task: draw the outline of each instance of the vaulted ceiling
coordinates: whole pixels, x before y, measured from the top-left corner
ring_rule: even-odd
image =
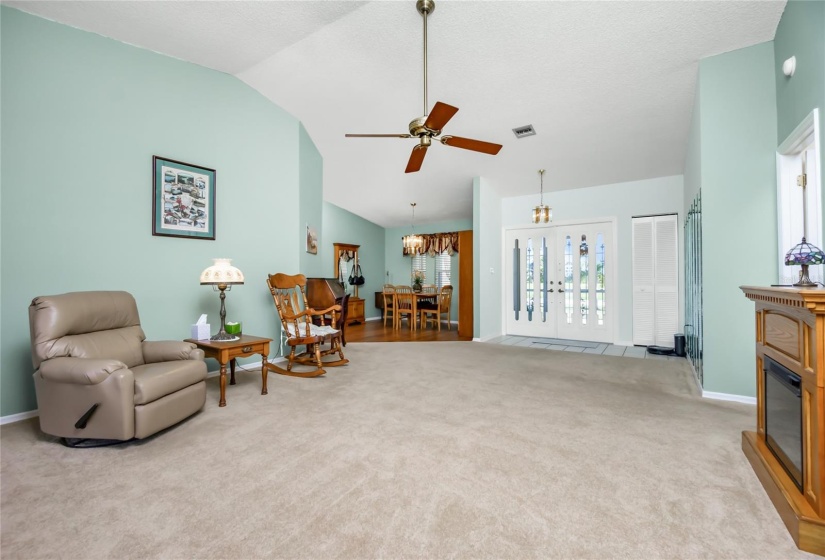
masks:
[[[415,140],[344,138],[345,133],[408,133],[408,122],[424,114],[422,18],[412,0],[384,1],[65,1],[3,1],[7,5],[53,20],[234,75],[301,120],[324,157],[324,199],[385,227],[410,224],[410,202],[417,202],[416,224],[464,218],[472,216],[472,177],[482,176],[504,196],[539,193],[539,168],[546,169],[544,187],[552,204],[552,191],[614,183],[682,173],[700,59],[773,39],[786,1],[488,1],[436,0],[435,12],[428,18],[429,107],[438,100],[460,108],[443,132],[503,144],[500,154],[491,156],[433,143],[419,173],[403,173]],[[511,129],[531,123],[538,134],[517,140]]]

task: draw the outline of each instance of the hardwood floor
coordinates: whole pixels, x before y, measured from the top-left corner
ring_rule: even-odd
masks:
[[[348,325],[346,331],[346,339],[348,343],[367,342],[400,342],[423,341],[472,341],[471,337],[459,337],[456,323],[451,326],[451,330],[447,329],[446,322],[442,322],[440,333],[436,328],[418,329],[413,332],[407,325],[406,321],[402,322],[402,327],[398,330],[393,330],[389,323],[385,329],[381,320],[373,320],[360,325]]]

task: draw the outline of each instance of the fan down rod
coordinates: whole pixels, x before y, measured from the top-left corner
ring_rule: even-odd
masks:
[[[432,0],[417,0],[416,4],[416,8],[423,18],[423,65],[424,99],[424,116],[428,116],[428,95],[427,48],[428,41],[427,38],[427,16],[435,10],[435,2]]]

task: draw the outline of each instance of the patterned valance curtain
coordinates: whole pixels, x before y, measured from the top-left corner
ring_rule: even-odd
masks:
[[[427,254],[432,257],[445,251],[450,256],[459,252],[458,239],[458,232],[442,232],[444,233],[426,234],[420,235],[423,239],[423,243],[421,248],[417,250],[417,254]],[[409,257],[414,252],[406,248],[402,248],[402,254]]]

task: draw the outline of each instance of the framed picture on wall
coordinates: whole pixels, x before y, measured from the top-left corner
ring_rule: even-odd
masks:
[[[312,254],[317,254],[317,249],[318,241],[316,229],[306,225],[306,252]]]
[[[153,156],[153,220],[152,235],[165,236],[215,240],[215,188],[216,170],[157,156]]]

